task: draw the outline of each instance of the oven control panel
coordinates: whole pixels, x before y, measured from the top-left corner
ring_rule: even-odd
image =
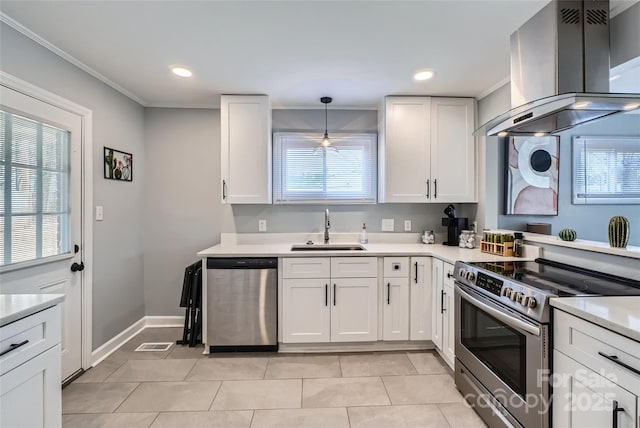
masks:
[[[477,279],[475,283],[476,286],[488,291],[497,296],[501,296],[501,291],[503,287],[503,280],[488,275],[482,272],[477,272]]]

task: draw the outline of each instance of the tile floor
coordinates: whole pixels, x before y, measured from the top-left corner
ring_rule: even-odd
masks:
[[[63,424],[64,428],[121,427],[133,428],[200,427],[241,428],[307,428],[363,428],[374,427],[469,428],[486,427],[474,412],[468,408],[454,385],[451,371],[434,352],[299,355],[268,353],[202,355],[202,347],[192,348],[173,345],[167,352],[133,352],[142,342],[173,342],[182,335],[180,328],[151,328],[143,331],[104,361],[84,374],[63,390]]]

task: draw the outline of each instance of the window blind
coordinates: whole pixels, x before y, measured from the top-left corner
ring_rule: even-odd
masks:
[[[636,138],[604,137],[575,137],[573,143],[573,204],[640,204],[640,139]]]
[[[376,162],[377,140],[376,134],[331,134],[331,147],[324,148],[320,145],[321,135],[304,133],[274,133],[274,203],[282,204],[293,203],[376,203]]]
[[[0,265],[6,265],[56,255],[69,251],[69,224],[70,218],[69,185],[70,168],[69,161],[69,132],[34,120],[0,110]]]

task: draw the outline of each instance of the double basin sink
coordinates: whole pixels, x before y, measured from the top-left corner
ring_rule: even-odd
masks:
[[[361,251],[366,250],[364,247],[358,244],[314,244],[304,244],[292,245],[291,251]]]

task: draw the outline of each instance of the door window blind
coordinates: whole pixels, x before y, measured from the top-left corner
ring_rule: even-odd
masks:
[[[573,143],[573,204],[640,204],[640,139],[636,138],[607,137],[575,137]]]
[[[69,191],[69,132],[28,118],[0,110],[0,266],[12,264],[56,255],[69,251],[69,228],[70,214]]]
[[[320,134],[294,133],[274,133],[274,203],[282,204],[297,203],[376,203],[376,162],[377,140],[376,134],[331,134],[331,147],[324,148],[320,144],[321,138]]]

